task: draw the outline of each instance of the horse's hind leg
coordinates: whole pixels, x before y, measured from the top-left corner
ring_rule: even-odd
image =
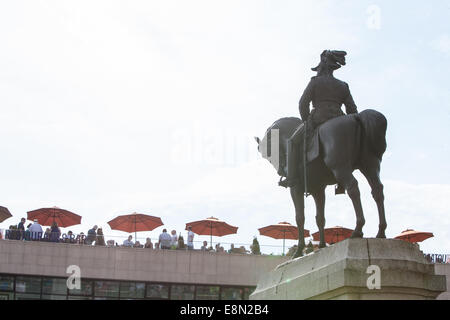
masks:
[[[319,127],[319,132],[321,144],[321,154],[326,165],[332,172],[335,177],[337,182],[346,189],[348,195],[352,201],[356,215],[356,227],[352,235],[353,238],[362,238],[363,234],[362,229],[365,223],[361,202],[357,179],[353,176],[353,170],[352,165],[359,154],[356,137],[360,135],[359,126],[354,117],[338,117],[338,118],[330,120]]]
[[[362,238],[363,236],[362,227],[364,226],[365,222],[360,196],[360,192],[357,181],[353,175],[352,170],[348,169],[340,169],[338,170],[332,170],[336,178],[337,182],[344,186],[346,190],[348,195],[352,201],[356,215],[356,227],[352,234],[351,238]]]
[[[303,249],[305,248],[304,233],[304,224],[305,220],[304,211],[304,198],[303,191],[299,186],[294,186],[290,188],[291,197],[294,203],[296,214],[296,221],[299,235],[298,246],[297,250],[292,258],[296,258],[303,255]]]
[[[320,242],[319,247],[321,248],[326,247],[324,232],[325,220],[324,210],[325,204],[325,187],[324,187],[319,190],[319,191],[312,193],[312,195],[315,201],[316,207],[316,221],[319,231],[320,238]]]
[[[385,217],[384,199],[383,184],[382,184],[379,176],[380,170],[380,160],[376,158],[372,158],[364,162],[365,164],[361,171],[366,178],[372,190],[372,195],[377,205],[379,216],[379,228],[376,238],[386,238],[385,232],[387,225]]]

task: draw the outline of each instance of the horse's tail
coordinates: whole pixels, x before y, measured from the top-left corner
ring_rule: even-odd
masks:
[[[385,137],[387,128],[387,121],[383,114],[375,110],[367,109],[358,114],[358,118],[360,119],[363,129],[364,133],[364,139],[365,143],[368,143],[369,151],[370,149],[381,162],[381,160],[387,146]]]

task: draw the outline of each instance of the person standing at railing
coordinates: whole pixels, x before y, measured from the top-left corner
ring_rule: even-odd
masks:
[[[80,244],[85,244],[86,237],[82,231],[80,234],[78,234],[75,240],[75,243]]]
[[[168,234],[166,229],[163,229],[163,230],[159,237],[160,248],[163,249],[170,249],[171,247],[171,243],[172,239],[170,235]]]
[[[25,235],[24,240],[29,241],[31,240],[31,233],[30,228],[32,225],[32,223],[29,223],[25,232]]]
[[[60,237],[61,233],[60,229],[57,224],[55,220],[52,224],[51,228],[50,241],[53,242],[59,242]]]
[[[95,243],[96,246],[105,246],[105,241],[103,233],[102,228],[98,228]]]
[[[178,239],[176,232],[176,230],[172,230],[171,233],[171,249],[177,249]]]
[[[63,242],[66,243],[72,244],[76,242],[75,237],[72,231],[70,230],[66,233],[68,234],[63,234],[62,237]]]
[[[192,230],[192,227],[190,226],[188,226],[188,231],[187,242],[187,246],[188,250],[193,250],[194,248],[193,242],[194,238],[194,234]]]
[[[85,242],[87,244],[91,245],[96,239],[97,234],[96,231],[98,227],[96,226],[98,225],[94,225],[93,228],[88,230],[87,236]]]
[[[152,243],[150,238],[148,238],[147,237],[146,242],[144,246],[144,248],[153,249],[153,243]]]
[[[46,229],[43,236],[42,241],[50,242],[48,241],[50,241],[51,233],[51,228],[46,228]]]
[[[26,220],[24,219],[26,218],[21,218],[21,220],[18,225],[17,228],[19,235],[20,233],[20,238],[18,239],[23,240],[25,236],[25,229],[24,225]]]
[[[34,223],[30,226],[31,239],[34,240],[40,240],[42,236],[43,230],[42,231],[42,226],[39,224],[37,219],[34,219]]]
[[[180,234],[178,238],[178,243],[177,248],[178,250],[185,249],[185,245],[183,236]]]
[[[132,247],[134,246],[134,242],[132,240],[132,235],[129,235],[128,239],[124,240],[123,245],[125,247]]]
[[[136,241],[133,246],[135,248],[141,248],[144,246],[142,245],[141,245],[139,241]]]

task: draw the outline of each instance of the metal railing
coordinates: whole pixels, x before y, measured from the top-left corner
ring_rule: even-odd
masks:
[[[32,241],[55,242],[83,244],[86,242],[86,236],[83,234],[76,235],[74,234],[69,234],[58,232],[36,232],[27,230],[27,231],[11,229],[6,229],[5,231],[4,238],[7,240],[17,240]]]
[[[4,230],[0,230],[0,239],[11,240],[34,241],[64,243],[84,245],[101,245],[109,247],[128,247],[124,245],[111,238],[118,238],[120,242],[128,238],[127,236],[107,235],[100,235],[102,241],[99,241],[99,235],[93,236],[83,234],[85,233],[76,234],[72,233],[50,232],[36,232],[13,229],[6,229]],[[207,251],[211,252],[221,252],[226,253],[228,252],[246,254],[251,253],[251,244],[245,243],[231,243],[221,242],[220,244],[232,246],[231,244],[235,245],[235,249],[231,251],[225,249],[220,251],[217,251],[209,246]],[[446,254],[424,253],[424,257],[431,263],[450,264],[450,254]],[[270,248],[275,249],[275,251],[279,251],[282,246],[260,244],[261,252],[264,255],[263,251],[270,251]],[[203,243],[203,241],[194,241],[196,250],[198,251]],[[137,241],[140,244],[133,243],[133,248],[144,248],[144,243]],[[151,238],[153,241],[153,249],[159,249],[157,245],[158,239]],[[179,248],[175,246],[170,249],[187,250],[187,248]],[[110,239],[105,241],[106,236]]]
[[[439,263],[446,264],[450,264],[450,254],[429,254],[431,253],[425,254],[424,252],[424,255],[427,260],[428,261],[432,263]]]
[[[55,232],[35,232],[12,229],[0,230],[0,233],[5,240],[37,241],[44,242],[66,243],[84,245],[100,245],[110,247],[130,247],[122,244],[128,238],[128,236],[111,235],[101,235],[102,240],[99,244],[99,235],[92,236],[81,233],[80,234]],[[217,251],[208,244],[208,252],[215,252],[249,254],[251,253],[251,244],[247,243],[239,243],[235,242],[231,243],[225,242],[217,242],[214,244],[220,244],[221,250]],[[282,245],[268,245],[260,244],[261,254],[268,254],[262,251],[281,251]],[[141,238],[137,238],[143,240],[134,242],[132,247],[137,248],[145,248],[145,237]],[[199,251],[203,244],[203,241],[194,241],[194,250]],[[153,249],[160,249],[158,246],[159,239],[151,238]],[[184,248],[180,248],[176,245],[171,247],[171,249],[183,250],[187,250],[187,246],[185,244]],[[231,250],[231,245],[234,245],[234,249]],[[279,254],[271,252],[270,254],[278,255]],[[222,246],[226,245],[227,249]],[[138,246],[135,242],[139,242]]]

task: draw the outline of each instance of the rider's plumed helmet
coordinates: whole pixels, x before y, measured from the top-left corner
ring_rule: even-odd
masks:
[[[345,51],[333,50],[324,50],[321,55],[321,60],[319,64],[319,65],[314,68],[311,69],[314,71],[318,71],[320,67],[326,67],[332,69],[330,70],[335,70],[340,68],[341,66],[346,64],[345,59],[345,57],[347,53]]]

